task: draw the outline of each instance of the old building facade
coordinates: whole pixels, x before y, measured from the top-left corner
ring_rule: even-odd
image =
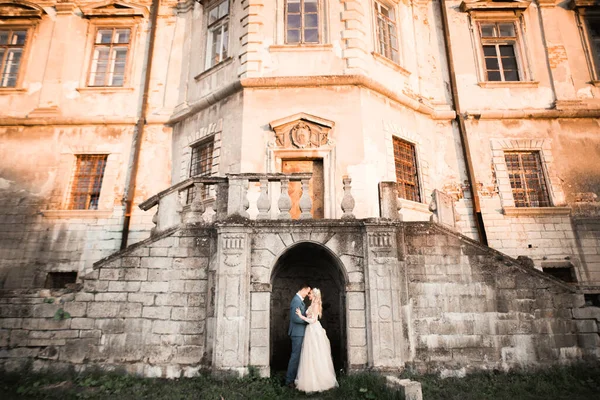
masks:
[[[423,369],[508,367],[598,357],[600,272],[600,143],[599,134],[600,9],[593,1],[573,0],[567,4],[550,1],[241,0],[181,1],[7,1],[0,4],[0,278],[4,304],[0,337],[5,368],[29,357],[39,363],[116,364],[146,375],[179,376],[206,367],[244,371],[253,364],[266,374],[284,363],[286,299],[302,279],[325,288],[331,296],[326,308],[335,361],[338,367],[399,369],[411,364]]]

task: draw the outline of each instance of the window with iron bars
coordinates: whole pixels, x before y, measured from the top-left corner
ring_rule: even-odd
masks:
[[[190,177],[201,176],[210,176],[212,172],[213,151],[214,143],[212,139],[201,143],[192,147],[192,151],[190,167]],[[188,189],[187,198],[187,202],[188,204],[192,202],[196,194],[195,188]],[[209,188],[205,187],[202,194],[205,199],[209,193]]]
[[[320,35],[319,0],[286,0],[285,14],[286,28],[286,44],[313,43],[320,43]]]
[[[99,28],[96,32],[89,79],[88,86],[95,87],[120,87],[124,86],[127,59],[129,50],[130,38],[130,29],[126,28]]]
[[[0,87],[16,87],[18,75],[24,52],[24,49],[27,37],[27,29],[2,29],[0,32],[0,69],[1,73],[0,80]]]
[[[535,151],[522,151],[518,152],[505,152],[505,159],[507,167],[514,200],[516,207],[547,207],[551,206],[548,190],[544,176],[539,152]]]
[[[218,3],[208,11],[208,16],[206,64],[205,67],[207,69],[212,67],[225,60],[228,56],[229,26],[229,0],[225,0]]]
[[[479,26],[483,53],[486,76],[486,81],[520,81],[521,78],[518,65],[517,54],[517,34],[516,27],[514,22],[501,22],[485,23],[481,22]]]
[[[393,141],[395,165],[398,195],[398,196],[405,199],[417,202],[421,202],[420,189],[418,175],[416,155],[416,150],[414,145],[406,141],[394,137]]]
[[[76,155],[76,165],[73,177],[67,205],[67,209],[78,210],[97,210],[99,201],[101,188],[108,155]]]
[[[394,9],[374,0],[374,5],[376,21],[376,27],[377,47],[376,52],[385,57],[399,64],[399,47],[397,33],[397,29]]]

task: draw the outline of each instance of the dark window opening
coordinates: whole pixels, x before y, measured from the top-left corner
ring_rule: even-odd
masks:
[[[59,289],[66,288],[68,284],[72,284],[76,283],[77,276],[77,272],[49,272],[46,277],[45,288],[50,289]]]
[[[573,267],[542,267],[543,271],[544,272],[568,283],[577,283],[577,278],[576,280],[575,272]]]
[[[584,294],[585,305],[588,306],[600,307],[600,293],[595,293],[591,294]]]
[[[212,172],[213,154],[214,143],[212,139],[201,143],[192,147],[192,151],[190,167],[190,177],[201,176],[210,176]],[[195,188],[193,188],[188,190],[187,199],[187,203],[189,204],[193,201],[195,194]],[[206,186],[202,197],[206,198],[209,192]]]

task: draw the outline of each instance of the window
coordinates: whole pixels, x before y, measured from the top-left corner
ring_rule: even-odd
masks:
[[[45,288],[50,289],[59,289],[66,288],[67,285],[76,283],[77,276],[77,272],[49,272],[46,277]]]
[[[76,166],[74,175],[72,181],[68,202],[68,209],[77,210],[97,210],[99,201],[101,187],[108,155],[78,155],[76,161]]]
[[[320,43],[319,0],[287,0],[285,8],[286,32],[285,44],[314,43]]]
[[[24,52],[24,48],[27,37],[27,29],[4,29],[0,31],[0,69],[1,73],[0,80],[0,87],[11,88],[16,86],[19,71]]]
[[[516,47],[517,46],[516,27],[514,22],[495,22],[491,23],[485,22],[480,22],[479,27],[484,60],[485,80],[490,81],[520,81],[521,77],[519,72]]]
[[[546,184],[543,173],[539,152],[533,151],[521,151],[519,152],[505,152],[505,159],[508,171],[509,178],[513,196],[516,207],[547,207],[551,206]]]
[[[590,50],[596,74],[596,77],[600,76],[600,17],[585,17],[585,24],[587,29],[589,41]]]
[[[415,146],[408,142],[394,137],[393,141],[395,165],[397,185],[398,195],[401,198],[417,202],[421,201],[420,191],[417,167]]]
[[[130,29],[126,28],[98,28],[95,37],[91,68],[89,77],[88,86],[105,87],[120,87],[124,86],[125,80],[125,73],[130,41]]]
[[[396,20],[393,8],[384,5],[376,1],[374,3],[376,22],[376,27],[377,47],[376,52],[385,57],[399,64],[399,50],[397,34]]]
[[[190,166],[190,177],[199,176],[210,176],[212,172],[213,156],[213,151],[214,143],[212,139],[211,140],[203,142],[192,147],[191,161]],[[187,198],[187,203],[191,203],[195,195],[195,188],[193,188],[188,191]],[[205,198],[208,194],[208,188],[206,187],[203,195]]]
[[[229,4],[228,0],[220,2],[208,11],[208,34],[206,67],[207,69],[225,60],[228,56],[228,47],[229,33],[228,29],[229,21]]]

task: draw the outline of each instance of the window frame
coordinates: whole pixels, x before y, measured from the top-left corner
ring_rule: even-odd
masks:
[[[485,2],[467,3],[463,2],[460,7],[461,11],[469,13],[470,29],[474,47],[473,51],[475,60],[479,85],[483,87],[524,86],[537,86],[538,82],[534,80],[532,57],[530,55],[528,42],[526,32],[526,26],[523,14],[527,9],[529,2],[508,2],[493,3]],[[513,23],[515,27],[515,33],[516,37],[514,47],[520,81],[491,81],[487,79],[480,25],[488,23]]]
[[[374,53],[397,65],[401,65],[402,61],[402,49],[400,45],[400,30],[397,6],[381,0],[372,0],[373,6],[371,8],[371,12],[373,16],[373,29]],[[378,6],[381,7],[386,7],[394,17],[394,24],[395,28],[394,30],[398,48],[396,49],[397,55],[397,61],[380,52],[381,48],[381,44],[379,38],[379,14],[380,14]]]
[[[283,40],[284,45],[295,46],[310,45],[321,45],[325,43],[324,36],[324,6],[322,0],[316,0],[313,2],[317,3],[317,11],[316,13],[318,18],[317,25],[318,40],[315,42],[306,42],[304,39],[304,33],[305,29],[304,26],[305,14],[303,11],[303,5],[306,0],[297,0],[300,4],[300,14],[301,18],[300,29],[300,41],[296,43],[288,43],[288,0],[283,0],[283,25],[284,29]]]
[[[519,28],[517,20],[478,20],[476,23],[479,36],[479,47],[480,57],[482,61],[481,66],[483,70],[482,73],[485,82],[501,82],[505,83],[524,82],[524,70],[519,49]],[[501,45],[512,45],[514,50],[515,60],[517,67],[518,80],[514,81],[509,81],[505,79],[503,66],[501,61],[500,48]],[[488,70],[486,64],[486,58],[484,46],[494,45],[497,51],[496,56],[499,66],[499,70],[502,80],[488,80]],[[499,26],[502,24],[510,24],[514,27],[515,37],[483,37],[482,29],[482,25],[495,25],[495,27],[499,32]]]
[[[505,162],[507,166],[507,171],[509,175],[509,181],[515,207],[520,208],[534,208],[553,207],[551,191],[549,183],[542,159],[542,153],[538,150],[525,150],[518,149],[514,150],[505,150],[504,152]],[[519,161],[520,167],[518,171],[519,172],[522,189],[520,189],[524,194],[526,198],[525,205],[517,205],[517,201],[515,197],[515,192],[517,189],[513,187],[512,181],[510,178],[511,170],[506,159],[507,154],[517,154],[521,155],[526,154],[535,154],[535,161],[538,167],[537,175],[537,179],[540,183],[540,189],[538,193],[542,193],[545,197],[544,201],[548,204],[532,206],[532,202],[529,197],[529,183],[526,177],[527,171],[523,166],[523,161],[521,156],[519,156]]]
[[[138,18],[119,17],[117,18],[105,18],[101,19],[97,18],[90,19],[87,35],[84,59],[87,66],[82,69],[82,75],[80,81],[80,90],[97,91],[116,91],[133,89],[132,83],[134,80],[134,75],[133,66],[136,58],[135,51],[137,42],[138,26],[139,22]],[[129,48],[125,68],[123,80],[123,86],[94,86],[88,85],[93,65],[93,60],[95,45],[95,40],[97,32],[103,29],[130,29],[130,33]]]
[[[132,29],[128,27],[123,27],[115,26],[111,27],[103,26],[97,26],[92,41],[92,48],[88,73],[86,80],[86,87],[91,88],[120,88],[127,87],[127,68],[131,54]],[[94,65],[94,56],[95,52],[98,47],[107,47],[111,50],[115,47],[124,47],[125,44],[127,47],[127,51],[123,74],[123,81],[122,85],[107,85],[107,80],[110,75],[109,71],[106,71],[104,78],[104,85],[99,85],[91,84],[92,72]],[[115,43],[112,41],[117,30],[125,30],[129,30],[129,41],[126,43]],[[97,36],[101,30],[112,30],[111,42],[107,44],[99,43],[96,42]],[[111,68],[111,65],[107,63],[107,68]],[[109,61],[112,59],[109,53]],[[114,58],[112,63],[116,63]]]
[[[205,45],[205,52],[204,69],[205,71],[215,67],[231,58],[230,52],[231,32],[231,7],[232,5],[230,0],[218,0],[210,3],[210,5],[205,8],[206,12],[205,20],[206,26],[205,32],[206,36]],[[211,29],[221,28],[221,33],[224,26],[227,26],[227,54],[224,58],[221,53],[219,61],[213,64],[212,61],[213,57],[212,52],[212,39],[213,35]],[[227,14],[216,20],[209,24],[210,12],[214,9],[226,2],[228,5],[228,9]],[[221,38],[221,50],[224,42]],[[220,35],[223,39],[223,34]]]
[[[598,20],[600,24],[600,11],[589,8],[585,6],[576,6],[575,4],[577,25],[581,36],[582,44],[592,83],[599,83],[600,79],[600,51],[596,50],[593,44],[589,20]]]
[[[406,201],[410,201],[416,203],[423,203],[423,181],[421,175],[421,171],[419,163],[419,158],[416,144],[403,138],[393,135],[392,138],[392,146],[394,165],[394,173],[397,186],[398,188],[401,183],[397,173],[398,169],[398,165],[396,157],[396,142],[398,142],[410,146],[412,150],[412,155],[414,162],[415,174],[414,172],[415,183],[414,194],[416,192],[417,200],[405,197],[402,196],[405,194],[398,190],[398,197]]]
[[[109,154],[101,152],[97,153],[89,153],[85,152],[81,153],[73,154],[74,158],[73,164],[71,168],[69,182],[67,189],[63,208],[68,211],[99,211],[103,209],[102,204],[103,206],[103,187],[105,182],[107,167],[109,164]],[[104,163],[100,185],[98,192],[97,208],[89,208],[89,200],[88,202],[88,207],[84,208],[74,208],[73,196],[74,192],[75,184],[78,181],[77,176],[80,157],[104,157]]]
[[[26,71],[28,64],[29,54],[31,50],[33,38],[36,32],[38,20],[29,20],[26,22],[22,20],[4,20],[2,26],[0,26],[0,30],[7,30],[11,31],[20,30],[24,30],[27,32],[22,54],[17,75],[15,86],[0,86],[0,92],[7,92],[23,90],[23,84],[25,80]],[[2,60],[0,60],[0,82],[2,77],[2,69],[3,65]]]

